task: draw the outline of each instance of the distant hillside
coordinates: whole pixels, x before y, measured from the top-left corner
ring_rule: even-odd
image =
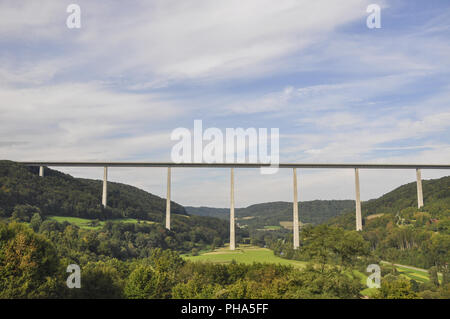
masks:
[[[205,206],[198,207],[188,206],[184,206],[185,209],[187,213],[191,215],[206,216],[219,218],[224,219],[229,219],[229,208],[223,208],[203,207]]]
[[[353,230],[355,222],[355,202],[351,200],[316,200],[299,203],[299,218],[302,223],[318,224],[325,223],[339,225]],[[376,217],[385,214],[396,214],[405,209],[417,210],[417,189],[416,183],[412,182],[399,187],[377,199],[362,202],[362,214],[365,222],[368,216]],[[292,221],[292,203],[279,201],[252,205],[244,208],[238,208],[235,212],[238,223],[242,225],[261,227],[273,225],[279,225],[280,221]],[[431,214],[432,218],[450,217],[450,175],[439,179],[423,180],[424,206],[421,210]],[[186,211],[191,215],[211,216],[227,220],[229,219],[229,208],[197,207],[186,206]]]
[[[102,181],[77,178],[46,167],[44,178],[38,176],[38,167],[27,167],[11,161],[0,161],[0,216],[9,217],[16,205],[28,204],[39,208],[43,215],[54,215],[80,217],[92,219],[104,219],[128,217],[161,222],[165,213],[166,201],[162,198],[146,192],[135,187],[119,183],[108,182],[108,208],[103,208],[101,204],[102,188]],[[171,208],[173,213],[187,215],[184,207],[172,201]]]
[[[381,214],[390,215],[395,215],[405,211],[411,213],[418,211],[417,206],[417,186],[415,181],[401,186],[391,191],[376,199],[373,199],[362,203],[362,209],[363,223],[367,222],[367,217],[376,215],[381,216]],[[439,219],[450,216],[450,176],[438,179],[424,180],[422,181],[424,200],[424,206],[419,210],[430,214],[431,218]],[[355,223],[355,210],[353,206],[352,211],[329,221],[330,224],[335,224],[349,228],[353,228]]]
[[[292,220],[292,202],[272,202],[252,205],[245,208],[239,208],[235,210],[237,220],[240,225],[246,225],[256,227],[261,227],[273,225],[280,225],[280,221],[288,221]],[[313,200],[299,203],[299,218],[302,223],[320,224],[325,222],[331,218],[338,216],[354,208],[354,201],[350,200]],[[186,210],[189,214],[205,216],[211,216],[229,220],[229,208],[195,207],[186,206]]]

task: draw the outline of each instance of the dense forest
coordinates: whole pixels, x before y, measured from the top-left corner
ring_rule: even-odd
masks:
[[[298,252],[310,260],[305,268],[300,269],[289,266],[256,263],[249,265],[233,263],[227,264],[197,263],[184,260],[178,253],[169,249],[153,248],[142,250],[144,254],[135,259],[125,255],[114,256],[114,248],[101,243],[103,237],[97,238],[92,230],[82,231],[71,225],[58,225],[61,229],[35,231],[26,224],[13,222],[7,223],[0,222],[0,298],[226,298],[361,298],[364,285],[355,271],[364,271],[367,265],[376,261],[361,233],[323,225],[306,230],[302,236],[303,248]],[[427,283],[419,283],[408,280],[383,266],[383,279],[381,288],[371,298],[450,298],[450,280],[448,268],[443,268],[443,277],[440,282],[435,271],[435,279]],[[66,285],[67,274],[66,266],[76,263],[82,270],[81,289],[69,289]],[[123,241],[119,235],[124,229],[110,229],[116,240]],[[275,253],[280,253],[281,246],[274,248]],[[285,258],[295,258],[295,254]]]
[[[139,258],[129,258],[109,243],[103,244],[109,230],[116,241],[128,241],[120,237],[124,229],[109,226],[96,236],[95,231],[82,231],[71,225],[58,225],[53,229],[41,229],[38,233],[23,223],[0,223],[0,298],[190,298],[359,298],[362,286],[358,278],[340,267],[331,265],[319,268],[311,265],[302,270],[274,264],[258,264],[248,265],[232,263],[227,265],[195,263],[186,261],[170,249],[155,248],[141,249]],[[81,289],[68,289],[64,282],[67,277],[66,266],[75,263],[83,269]],[[123,236],[128,236],[126,231]]]

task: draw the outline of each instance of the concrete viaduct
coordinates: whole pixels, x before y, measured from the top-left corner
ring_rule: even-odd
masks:
[[[253,168],[270,167],[272,164],[252,163],[182,163],[160,162],[46,162],[36,161],[32,162],[18,162],[27,166],[39,166],[39,176],[44,177],[44,167],[104,167],[102,204],[105,208],[107,204],[107,181],[108,167],[167,167],[167,188],[166,211],[166,228],[170,230],[170,208],[171,186],[171,167],[212,168],[230,168],[231,172],[230,185],[230,249],[234,250],[236,246],[235,241],[235,216],[234,211],[235,207],[234,196],[234,168]],[[278,168],[289,168],[293,169],[293,246],[295,249],[299,248],[299,225],[298,210],[297,169],[317,168],[324,169],[354,169],[355,175],[356,228],[357,231],[362,231],[362,225],[359,174],[359,169],[416,169],[418,209],[423,206],[423,197],[421,173],[421,169],[450,169],[450,164],[330,164],[308,163],[296,163],[288,164],[278,164]]]

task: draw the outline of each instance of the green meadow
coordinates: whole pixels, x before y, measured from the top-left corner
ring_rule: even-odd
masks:
[[[277,225],[273,226],[264,226],[264,229],[269,230],[278,230],[282,228],[281,226],[276,226]]]

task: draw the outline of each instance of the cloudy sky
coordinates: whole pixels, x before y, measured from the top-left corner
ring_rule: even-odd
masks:
[[[175,142],[170,139],[171,132],[178,127],[193,129],[194,120],[202,119],[204,128],[280,128],[280,162],[399,163],[450,163],[450,1],[306,0],[194,0],[110,1],[78,0],[64,1],[0,0],[0,158],[15,160],[137,161],[170,161],[171,150]],[[175,168],[173,172],[172,199],[182,204],[227,207],[229,199],[229,169],[187,169]],[[292,172],[284,169],[273,175],[260,175],[259,170],[238,169],[236,173],[236,203],[238,207],[260,202],[292,199]],[[300,170],[299,175],[300,200],[354,198],[353,170]],[[374,198],[415,179],[415,171],[379,171],[361,170],[361,199]],[[140,169],[110,169],[110,180],[131,184],[165,197],[165,168]],[[375,3],[381,7],[381,29],[370,29],[366,27],[367,5]],[[73,2],[81,7],[81,29],[70,29],[66,27],[67,8]],[[102,168],[63,169],[75,177],[102,178]],[[425,179],[448,175],[448,171],[422,171]]]

